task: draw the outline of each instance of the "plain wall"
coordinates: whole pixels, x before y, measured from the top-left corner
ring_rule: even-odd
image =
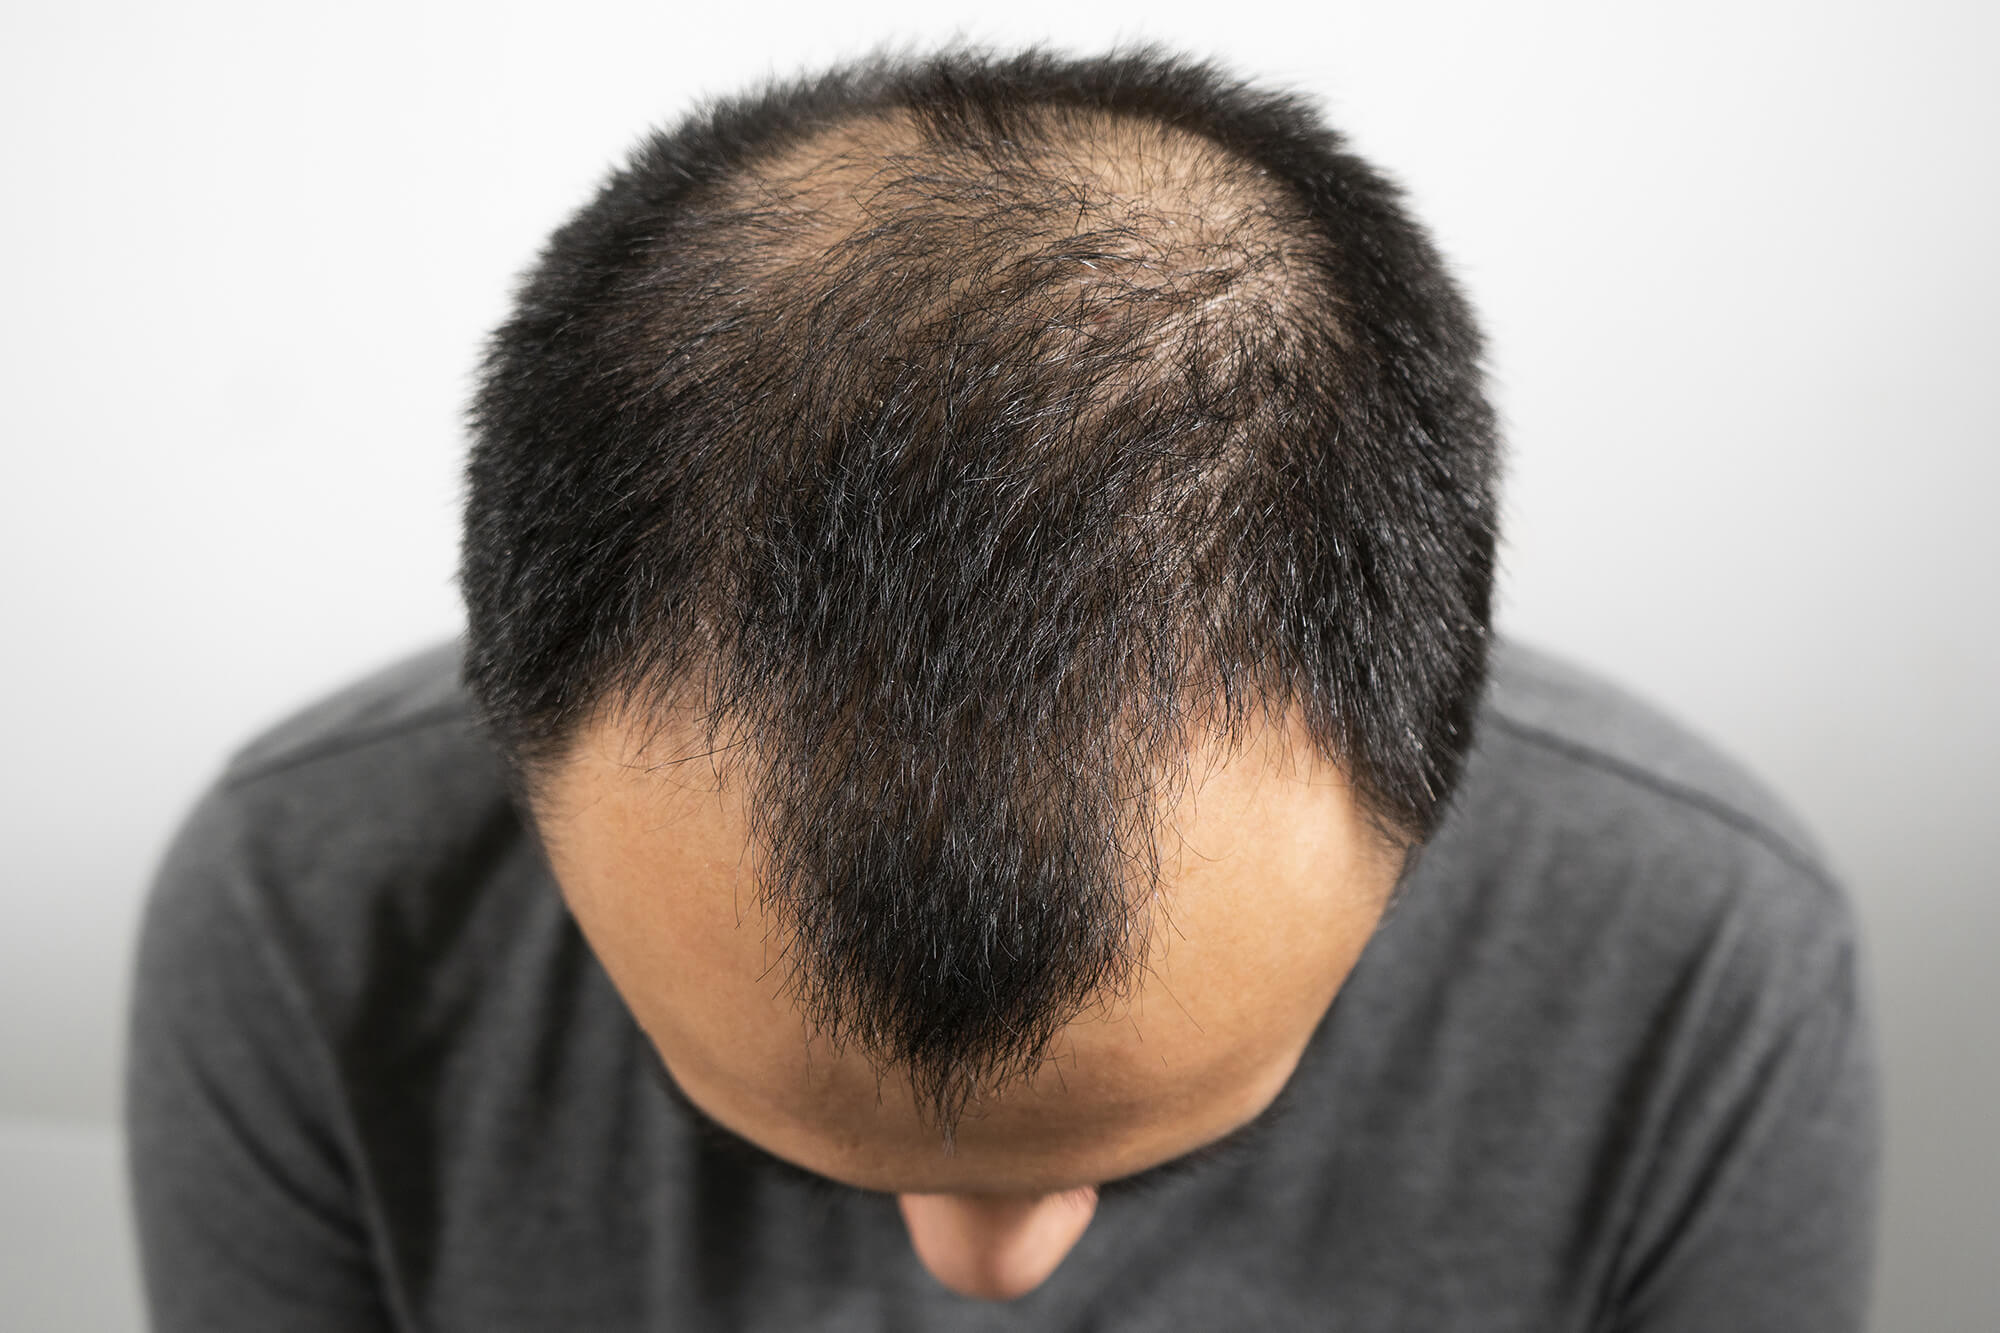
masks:
[[[101,1253],[10,1269],[54,1328],[113,1328],[130,1317],[63,1293],[94,1265],[127,1290],[131,1263],[108,1192],[126,970],[137,905],[162,842],[232,744],[291,706],[394,653],[455,632],[453,568],[462,404],[480,340],[541,240],[644,130],[710,93],[895,38],[927,43],[953,34],[1096,49],[1118,38],[1158,38],[1319,96],[1358,148],[1404,183],[1484,315],[1512,451],[1502,625],[1621,676],[1739,754],[1802,809],[1854,891],[1867,930],[1891,1118],[1879,1327],[1902,1330],[1991,1328],[2000,1316],[2000,1160],[1987,1131],[2000,1100],[2000,977],[1984,960],[2000,934],[1996,559],[1996,185],[1995,6],[1944,0],[1854,3],[1153,5],[1108,16],[1071,3],[778,5],[17,3],[0,12],[0,422],[9,482],[0,489],[9,883],[0,907],[0,1235],[26,1234],[67,1187],[101,1222],[38,1235],[106,1235]]]

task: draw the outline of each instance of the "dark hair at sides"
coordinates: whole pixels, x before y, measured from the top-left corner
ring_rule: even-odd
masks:
[[[1203,64],[1148,48],[1089,59],[957,49],[921,57],[883,55],[711,104],[641,146],[549,244],[491,344],[476,399],[463,554],[470,687],[529,794],[607,708],[641,720],[690,704],[745,780],[765,902],[788,927],[789,980],[810,1022],[909,1076],[920,1105],[948,1127],[971,1098],[1035,1066],[1059,1027],[1143,966],[1158,867],[1154,798],[1183,780],[1192,737],[1243,738],[1255,717],[1290,716],[1349,777],[1386,836],[1408,848],[1430,834],[1463,763],[1489,642],[1497,445],[1472,314],[1394,188],[1295,96],[1255,89]]]

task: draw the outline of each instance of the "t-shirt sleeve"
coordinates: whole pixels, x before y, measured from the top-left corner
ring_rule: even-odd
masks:
[[[188,820],[164,861],[147,903],[136,961],[126,1072],[125,1108],[131,1185],[148,1307],[157,1333],[228,1333],[232,1330],[363,1333],[395,1327],[381,1293],[369,1232],[345,1147],[340,1093],[327,1045],[311,1020],[304,994],[260,923],[256,819],[225,791],[210,795]]]
[[[1844,895],[1818,880],[1789,901],[1807,905],[1799,911],[1728,923],[1703,969],[1689,978],[1690,1001],[1703,1009],[1700,1040],[1664,1058],[1687,1060],[1687,1073],[1674,1103],[1667,1110],[1645,1200],[1627,1244],[1610,1329],[1617,1333],[1837,1333],[1865,1328],[1873,1255],[1880,1128],[1876,1074],[1851,910]]]

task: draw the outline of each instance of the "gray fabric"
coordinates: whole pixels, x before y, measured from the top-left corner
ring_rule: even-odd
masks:
[[[179,1331],[906,1329],[1754,1330],[1827,1332],[1861,1327],[1870,1257],[1877,1135],[1874,1083],[1849,908],[1792,822],[1741,772],[1639,704],[1553,661],[1511,646],[1501,651],[1471,764],[1451,814],[1315,1036],[1268,1134],[1143,1191],[1108,1195],[1079,1245],[1043,1288],[1007,1306],[949,1295],[914,1260],[891,1199],[800,1179],[723,1151],[656,1082],[656,1060],[569,920],[454,682],[455,651],[439,649],[358,685],[252,743],[190,818],[162,868],[145,921],[135,989],[127,1108],[142,1254],[157,1329]]]

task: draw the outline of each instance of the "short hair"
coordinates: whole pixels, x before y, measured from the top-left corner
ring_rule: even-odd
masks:
[[[466,681],[530,802],[593,717],[656,718],[691,701],[746,790],[764,902],[783,927],[793,993],[816,1030],[908,1075],[921,1108],[948,1129],[972,1099],[1037,1066],[1062,1026],[1143,970],[1159,870],[1154,797],[1182,782],[1193,736],[1240,742],[1255,719],[1295,718],[1318,752],[1340,765],[1384,838],[1406,851],[1431,833],[1463,762],[1489,644],[1497,444],[1472,313],[1394,188],[1297,96],[1253,87],[1206,63],[1147,47],[1090,58],[956,48],[923,56],[882,54],[715,102],[646,140],[548,244],[490,345],[475,400],[461,576],[469,617]]]

